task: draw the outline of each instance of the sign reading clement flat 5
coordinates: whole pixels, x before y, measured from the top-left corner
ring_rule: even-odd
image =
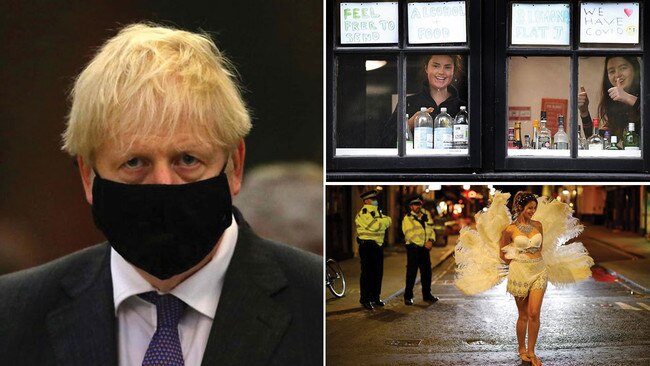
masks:
[[[512,4],[511,31],[511,45],[570,45],[570,10],[568,4]]]
[[[639,3],[582,3],[580,11],[580,43],[606,43],[635,44],[639,44]]]
[[[421,3],[408,3],[408,29],[409,43],[414,44],[445,43],[461,43],[466,42],[466,12],[465,1],[451,1],[449,2]]]
[[[389,44],[398,42],[398,2],[392,2],[390,3],[340,3],[340,26],[341,44]]]

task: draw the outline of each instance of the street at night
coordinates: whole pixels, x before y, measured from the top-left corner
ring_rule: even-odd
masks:
[[[346,311],[328,311],[326,321],[327,365],[522,365],[517,353],[515,326],[517,311],[513,298],[505,292],[505,283],[477,296],[465,296],[453,286],[455,264],[452,255],[434,268],[431,291],[441,299],[435,304],[423,303],[418,284],[415,290],[415,306],[405,306],[400,291],[390,294],[382,293],[387,299],[387,306],[370,311],[360,307]],[[623,281],[607,282],[616,279],[597,266],[596,280],[592,279],[561,290],[549,284],[542,307],[540,336],[535,351],[545,365],[650,365],[650,355],[647,351],[650,341],[650,297],[631,284]],[[608,245],[584,234],[581,239],[598,265],[607,262],[623,264],[640,262],[637,255]],[[358,301],[358,294],[353,291],[347,295]],[[387,267],[385,273],[400,273],[398,268],[393,272]]]

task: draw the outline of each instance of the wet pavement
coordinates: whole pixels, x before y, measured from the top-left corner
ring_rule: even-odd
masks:
[[[433,291],[442,299],[434,304],[427,304],[417,297],[415,306],[407,306],[399,299],[392,300],[382,309],[327,315],[326,334],[327,339],[326,352],[327,365],[520,365],[514,326],[517,314],[515,302],[505,291],[505,282],[480,296],[463,296],[453,285],[453,258],[449,258],[434,271]],[[542,306],[540,335],[536,352],[545,365],[650,365],[650,355],[647,351],[650,341],[650,298],[643,295],[633,295],[618,282],[598,282],[591,279],[563,290],[549,286]]]
[[[631,290],[650,293],[650,242],[637,234],[628,232],[609,229],[601,226],[587,226],[582,235],[575,239],[583,242],[596,262],[610,273],[618,277],[624,285],[629,286]]]
[[[359,303],[360,297],[359,283],[360,271],[360,265],[359,258],[352,258],[350,259],[338,262],[343,272],[346,279],[346,295],[342,298],[335,298],[330,292],[326,290],[326,313],[329,315],[358,311],[363,309]],[[384,252],[384,272],[383,276],[381,298],[385,301],[390,301],[396,298],[402,298],[405,284],[406,262],[406,250],[404,246],[387,247]],[[458,235],[448,236],[447,245],[443,247],[433,247],[430,252],[430,257],[433,269],[453,254],[454,249]],[[420,284],[419,272],[415,283]]]
[[[368,311],[358,307],[358,293],[352,292],[342,299],[328,300],[326,308],[326,357],[328,365],[520,365],[514,326],[517,314],[514,300],[505,291],[505,282],[480,296],[464,296],[453,286],[454,266],[453,256],[449,256],[434,268],[432,291],[442,299],[434,304],[423,303],[416,285],[414,306],[404,306],[400,290],[382,293],[388,302],[386,307]],[[541,329],[536,353],[546,365],[650,365],[650,354],[647,350],[650,344],[650,298],[643,290],[627,281],[601,282],[590,279],[577,285],[561,289],[549,285],[541,312]],[[634,272],[637,263],[643,263],[647,244],[632,235],[623,239],[637,244],[619,248],[606,241],[615,240],[618,233],[590,228],[581,238],[598,263],[612,273],[612,264],[620,266],[627,275],[635,275],[641,283],[649,268],[640,266],[640,275]],[[397,258],[401,254],[388,252],[386,264],[396,264],[398,268],[386,271],[398,277],[392,287],[402,282],[404,268]],[[344,299],[349,305],[333,310],[333,305]],[[358,277],[349,280],[358,282]]]

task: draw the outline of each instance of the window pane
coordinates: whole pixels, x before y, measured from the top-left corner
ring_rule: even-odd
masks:
[[[340,55],[338,59],[337,77],[336,132],[336,155],[397,155],[397,127],[396,122],[389,122],[397,92],[397,81],[396,60],[395,56],[370,55]]]
[[[469,132],[469,119],[456,125],[454,120],[463,106],[468,113],[469,109],[467,102],[467,79],[464,72],[466,68],[466,56],[454,55],[435,54],[437,55],[408,56],[407,61],[407,88],[406,111],[409,116],[409,131],[415,143],[407,142],[407,155],[431,155],[468,154]],[[425,126],[418,126],[417,120],[420,109],[425,107],[433,123],[432,130],[427,130]],[[446,108],[447,117],[442,114],[442,108]],[[440,123],[436,124],[437,118]]]
[[[512,4],[511,28],[511,45],[570,45],[570,11],[569,4],[516,4]]]
[[[340,43],[343,45],[360,44],[394,44],[398,42],[398,2],[374,2],[370,3],[340,3]]]
[[[408,37],[409,43],[414,44],[453,43],[465,43],[467,40],[466,10],[465,1],[449,1],[447,2],[430,2],[424,3],[414,2],[408,3]]]
[[[569,147],[572,142],[567,139],[570,134],[569,118],[571,111],[568,104],[570,89],[570,57],[509,57],[508,62],[508,130],[512,129],[512,136],[502,137],[510,140],[508,147],[508,156],[555,156],[570,157]],[[564,120],[563,129],[559,129],[560,119]],[[542,110],[546,114],[545,124],[542,116]],[[526,144],[527,135],[531,144]]]
[[[580,3],[580,43],[611,44],[639,44],[639,3],[613,3],[591,2],[591,3]]]
[[[640,108],[641,103],[640,84],[641,76],[640,65],[642,60],[635,56],[624,56],[613,55],[605,57],[580,57],[579,62],[578,110],[580,115],[579,123],[583,125],[587,142],[587,148],[579,151],[579,157],[610,157],[614,158],[629,157],[641,157],[640,143],[639,139],[641,127]],[[602,146],[593,143],[595,139],[589,140],[594,134],[592,123],[593,119],[598,119],[598,135],[601,139]],[[612,146],[612,139],[616,139],[616,145]],[[630,132],[630,124],[634,131]]]

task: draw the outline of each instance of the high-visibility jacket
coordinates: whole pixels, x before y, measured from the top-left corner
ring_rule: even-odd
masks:
[[[402,222],[402,230],[405,236],[406,244],[415,244],[419,246],[423,246],[425,242],[430,241],[434,244],[435,240],[434,224],[432,215],[425,209],[421,209],[419,213],[409,212],[404,218]]]
[[[389,228],[392,222],[391,218],[382,214],[375,205],[365,205],[356,216],[355,220],[357,233],[358,238],[362,240],[373,240],[380,246],[383,244],[385,231]]]

